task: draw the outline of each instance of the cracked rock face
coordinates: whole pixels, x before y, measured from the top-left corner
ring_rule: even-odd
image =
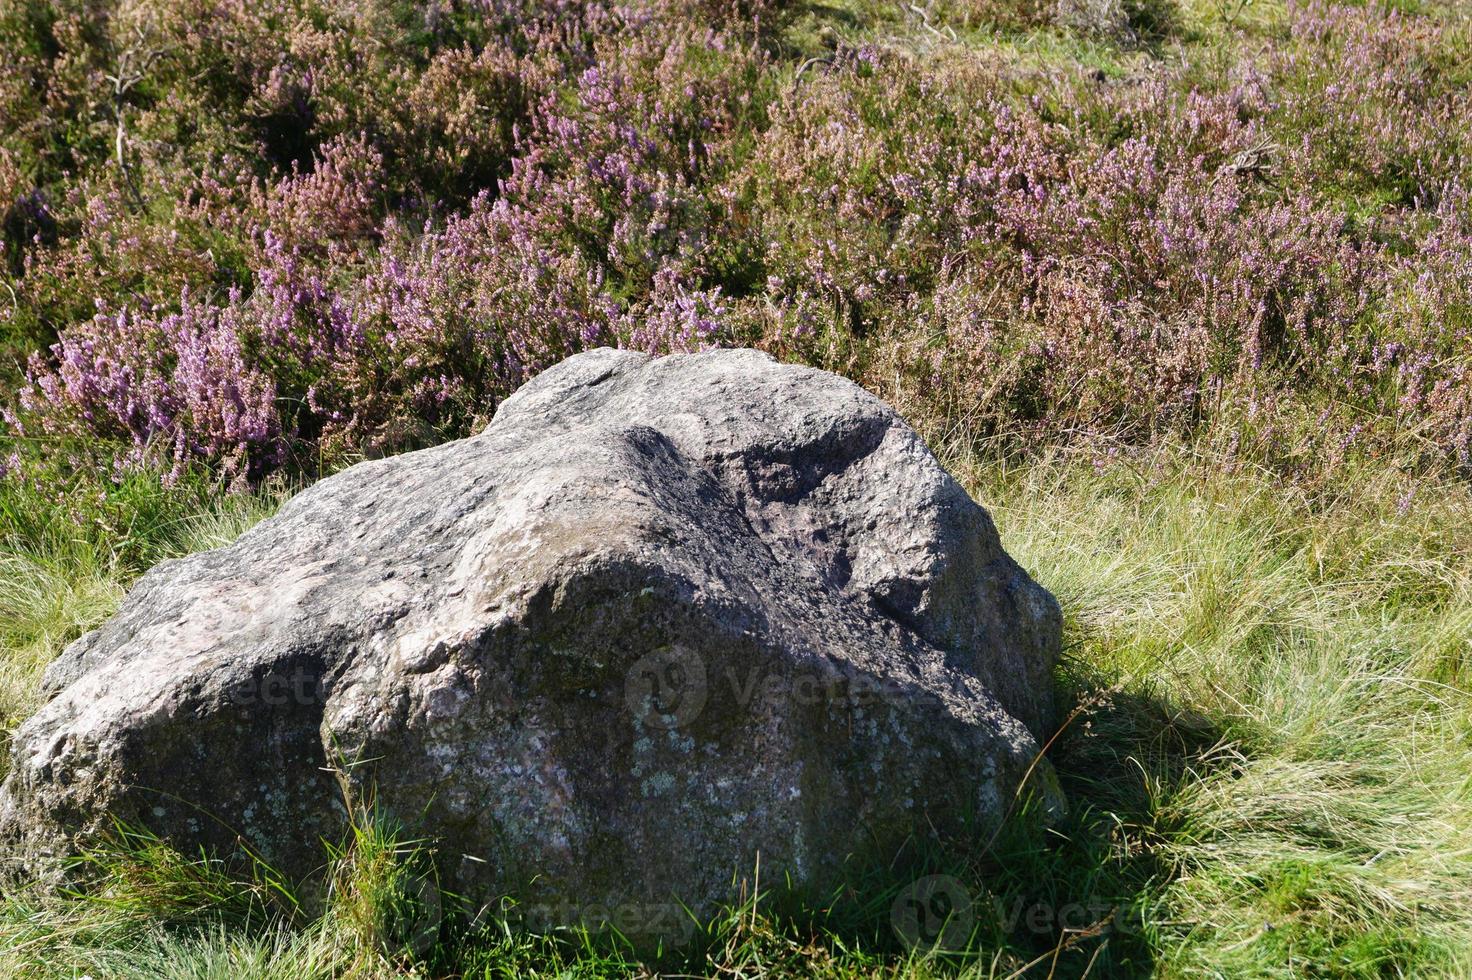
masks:
[[[72,645],[45,675],[47,704],[18,730],[0,800],[0,838],[30,874],[117,820],[160,834],[187,852],[233,850],[242,840],[290,877],[311,878],[346,828],[345,790],[434,841],[441,886],[480,901],[511,893],[552,924],[623,917],[627,933],[673,900],[709,912],[760,859],[762,881],[826,888],[848,860],[885,859],[913,835],[971,831],[1000,819],[1047,735],[1061,620],[1056,602],[1002,551],[994,525],[891,409],[845,379],[741,350],[655,358],[606,348],[576,356],[539,376],[503,404],[483,434],[430,450],[359,464],[304,491],[229,547],[161,564],[139,581],[114,619]],[[1051,771],[1042,762],[1028,784],[1053,795]]]

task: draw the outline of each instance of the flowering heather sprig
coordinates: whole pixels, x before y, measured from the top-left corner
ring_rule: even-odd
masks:
[[[74,328],[53,350],[56,368],[46,370],[33,362],[34,384],[20,393],[20,432],[31,437],[75,435],[77,428],[117,440],[127,447],[118,461],[124,464],[169,462],[175,475],[198,458],[217,461],[228,476],[254,476],[283,461],[281,432],[272,381],[250,365],[242,349],[236,308],[221,309],[184,295],[180,311],[159,317],[125,311],[99,314],[88,324]]]

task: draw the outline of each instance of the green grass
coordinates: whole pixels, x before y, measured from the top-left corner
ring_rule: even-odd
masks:
[[[1043,465],[981,482],[1014,553],[1061,596],[1078,646],[1065,671],[1075,688],[1107,687],[1109,699],[1084,732],[1058,746],[1060,767],[1076,799],[1099,801],[1102,817],[1126,821],[1120,846],[1151,854],[1147,928],[1158,971],[1165,975],[1342,976],[1462,973],[1471,968],[1472,776],[1466,659],[1472,648],[1472,507],[1463,488],[1420,487],[1419,503],[1404,504],[1411,483],[1384,469],[1343,473],[1337,487],[1312,492],[1251,473],[1230,474],[1162,456],[1114,466],[1095,476],[1076,465]]]
[[[69,642],[102,622],[117,608],[129,581],[159,561],[227,543],[280,504],[281,494],[218,495],[208,483],[186,481],[166,490],[156,473],[136,473],[102,486],[74,479],[50,479],[55,474],[43,473],[33,477],[0,479],[0,774],[8,767],[8,732],[35,708],[38,674]]]
[[[1367,464],[1319,487],[1304,487],[1171,448],[1140,455],[1042,458],[1018,465],[977,457],[954,468],[995,515],[1009,550],[1063,600],[1069,646],[1058,678],[1076,707],[1049,749],[1073,808],[1062,824],[1042,833],[1021,820],[975,859],[930,867],[955,877],[973,897],[974,926],[963,953],[907,954],[889,929],[888,910],[902,881],[875,879],[822,912],[798,915],[748,904],[699,929],[691,950],[643,960],[606,938],[523,934],[510,917],[467,924],[448,901],[428,942],[418,903],[427,848],[369,820],[335,857],[334,889],[325,904],[307,912],[265,874],[237,879],[139,840],[94,859],[98,882],[84,896],[15,895],[0,911],[0,975],[47,977],[586,976],[635,976],[654,968],[695,975],[944,976],[1460,976],[1472,973],[1472,721],[1472,501],[1464,487],[1420,485],[1382,464]],[[37,668],[68,639],[106,614],[141,564],[98,547],[104,536],[37,534],[35,522],[7,543],[0,564],[6,711],[27,705]],[[138,534],[145,558],[223,542],[280,499],[175,495]]]

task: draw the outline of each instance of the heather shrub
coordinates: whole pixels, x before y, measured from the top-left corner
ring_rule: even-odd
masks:
[[[503,138],[524,127],[522,152],[494,195],[482,190],[463,212],[444,214],[407,194],[382,128],[324,137],[304,157],[262,170],[239,151],[222,154],[170,203],[165,221],[129,207],[125,191],[81,193],[73,206],[89,208],[89,225],[51,245],[38,241],[24,260],[28,307],[72,323],[49,360],[33,358],[12,424],[16,434],[46,443],[86,434],[103,439],[119,466],[165,463],[176,474],[196,459],[217,466],[225,479],[254,479],[286,463],[312,471],[346,455],[397,450],[466,431],[530,374],[589,344],[623,342],[652,350],[694,347],[714,335],[722,277],[731,276],[730,240],[718,235],[728,204],[704,187],[721,171],[727,144],[751,139],[761,107],[763,55],[735,37],[660,9],[616,13],[595,6],[522,18],[503,10],[483,27],[505,26],[527,50],[520,76],[506,41],[494,39],[473,55],[463,47],[417,82],[413,98],[433,99],[440,113],[413,117],[445,138],[462,128],[468,139]],[[463,81],[462,69],[494,75],[500,92],[545,93],[523,108],[483,102],[472,86],[459,110],[433,95]],[[350,98],[314,94],[314,118],[345,119]],[[429,141],[446,165],[465,177],[465,148]],[[220,240],[219,248],[177,248],[190,231]],[[500,128],[482,129],[474,114],[490,108]],[[74,306],[83,299],[103,310],[93,318]],[[268,16],[253,28],[266,37],[274,22]]]
[[[1472,109],[1472,31],[1466,21],[1407,16],[1392,6],[1339,6],[1315,0],[1295,6],[1289,41],[1269,57],[1273,122],[1282,136],[1284,178],[1344,198],[1351,210],[1370,210],[1385,204],[1413,207],[1438,193],[1448,180],[1466,181],[1472,174],[1468,168],[1469,134],[1464,123]]]
[[[1108,40],[1130,48],[1156,41],[1177,29],[1174,5],[1170,0],[934,0],[924,6],[914,5],[908,9],[921,15],[924,27],[937,37],[973,31],[994,31],[1017,33],[1048,27],[1065,29],[1087,38]]]
[[[1230,451],[1297,468],[1332,467],[1357,452],[1391,452],[1429,468],[1469,465],[1467,269],[1471,256],[1464,126],[1472,61],[1467,20],[1369,5],[1294,4],[1258,41],[1108,74],[1070,64],[1038,69],[949,39],[956,28],[1006,26],[982,5],[943,4],[900,15],[924,42],[824,40],[817,57],[787,43],[788,27],[819,15],[798,5],[766,2],[405,5],[376,0],[326,7],[304,0],[83,5],[7,0],[3,24],[31,84],[0,86],[11,128],[0,147],[6,191],[7,337],[29,353],[60,332],[54,351],[31,358],[8,414],[10,431],[46,453],[69,441],[111,466],[214,467],[223,479],[253,481],[280,467],[306,472],[471,431],[529,374],[586,345],[618,343],[661,352],[736,341],[847,372],[971,439],[1203,436]],[[1017,29],[1057,13],[1009,3]]]
[[[183,220],[164,220],[130,206],[121,187],[86,185],[70,192],[52,213],[59,227],[54,243],[24,252],[12,327],[33,336],[47,336],[59,325],[90,319],[100,304],[124,303],[147,308],[177,303],[181,290],[190,287],[229,286],[242,268],[237,246],[205,226]]]
[[[567,88],[537,105],[523,155],[518,158],[502,191],[529,232],[545,241],[563,243],[603,266],[621,298],[648,292],[660,270],[669,265],[686,277],[716,275],[744,264],[729,253],[740,241],[730,235],[730,201],[712,189],[764,124],[764,102],[775,86],[764,74],[765,61],[736,37],[651,15],[647,20],[628,24],[618,36],[597,44],[598,63],[580,73]]]
[[[1323,17],[1393,36],[1400,15],[1388,10],[1298,10],[1291,50],[1274,77],[1246,59],[1221,83],[1203,88],[1190,66],[1117,85],[1080,72],[1021,87],[1001,71],[958,68],[941,57],[857,56],[778,107],[749,173],[761,189],[771,299],[780,313],[753,317],[755,329],[779,350],[879,379],[905,376],[938,420],[964,419],[974,433],[1089,431],[1140,439],[1207,426],[1229,429],[1228,442],[1290,462],[1329,461],[1415,434],[1420,457],[1466,465],[1465,320],[1416,310],[1418,302],[1454,303],[1460,287],[1430,286],[1469,255],[1456,230],[1465,196],[1455,153],[1410,150],[1430,185],[1405,202],[1344,200],[1346,185],[1314,177],[1334,169],[1344,143],[1317,137],[1278,88],[1306,85],[1305,62],[1319,71],[1317,86],[1335,96],[1329,73],[1343,49],[1336,34],[1313,31]],[[1411,89],[1451,101],[1468,60],[1440,50],[1434,60],[1394,55],[1383,111],[1404,104]],[[1389,150],[1388,130],[1459,148],[1460,128],[1407,111],[1364,126]],[[1381,182],[1398,172],[1389,156],[1366,177]],[[1300,131],[1296,165],[1283,162],[1279,151]],[[1439,24],[1427,33],[1448,41],[1453,28]],[[1355,103],[1374,112],[1377,96],[1366,94]],[[1435,408],[1419,392],[1436,391]]]
[[[515,228],[506,208],[485,203],[419,242],[396,243],[359,278],[340,288],[284,240],[265,233],[255,289],[247,296],[235,290],[216,303],[185,296],[178,311],[99,313],[90,323],[73,328],[55,348],[55,368],[33,363],[34,383],[22,392],[14,425],[22,436],[53,441],[84,431],[102,439],[121,466],[169,464],[176,475],[195,460],[216,464],[227,479],[253,479],[289,461],[310,472],[340,451],[379,452],[421,445],[438,434],[456,434],[533,372],[604,336],[615,310],[591,272],[579,278],[575,259],[548,254]]]
[[[295,197],[331,194],[332,175],[313,181],[309,170],[352,151],[374,156],[376,195],[358,215],[376,228],[392,210],[422,217],[436,209],[458,209],[508,171],[514,130],[538,84],[556,81],[560,72],[538,67],[537,21],[509,5],[419,5],[376,0],[341,5],[302,0],[85,3],[7,0],[0,7],[0,40],[19,60],[0,87],[0,150],[25,176],[33,219],[7,222],[6,246],[24,322],[8,330],[43,339],[89,315],[93,298],[115,304],[177,302],[181,284],[222,289],[251,286],[252,263],[243,257],[253,228],[289,216],[262,212],[266,186],[297,183]],[[155,235],[178,235],[179,268],[133,270],[139,258],[128,248],[92,280],[78,276],[79,266],[98,265],[91,240],[102,233],[129,245],[137,237],[130,224]],[[110,212],[104,232],[94,214],[99,205]],[[553,55],[576,61],[571,43]]]

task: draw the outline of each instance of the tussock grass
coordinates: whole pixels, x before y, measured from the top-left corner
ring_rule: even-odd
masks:
[[[187,484],[164,490],[156,474],[133,474],[116,484],[100,487],[84,481],[0,480],[0,776],[8,766],[9,732],[37,707],[37,687],[41,671],[69,642],[103,622],[118,607],[128,583],[157,561],[227,544],[254,523],[273,512],[284,497],[280,490],[217,496],[208,484]]]
[[[430,887],[432,845],[364,815],[356,834],[328,855],[334,869],[325,901],[300,903],[264,869],[239,877],[136,837],[96,861],[98,885],[72,897],[13,896],[0,910],[0,974],[41,977],[522,976],[646,976],[655,970],[702,976],[1460,976],[1472,971],[1472,719],[1467,662],[1472,655],[1472,499],[1464,488],[1419,486],[1383,463],[1365,463],[1319,485],[1292,484],[1177,447],[1132,454],[1060,453],[1017,465],[978,456],[952,465],[995,516],[1009,550],[1060,597],[1067,614],[1067,651],[1058,678],[1075,707],[1049,751],[1072,804],[1068,817],[1046,832],[1019,821],[976,857],[924,856],[922,871],[951,874],[972,896],[974,917],[963,951],[906,950],[890,929],[889,910],[903,881],[867,880],[823,910],[797,913],[752,900],[699,927],[689,949],[639,954],[613,936],[526,934],[513,911],[472,916]],[[10,610],[3,661],[16,691],[58,644],[104,614],[124,586],[130,566],[84,549],[24,552],[13,545],[0,565],[0,594]],[[159,553],[222,543],[273,506],[270,499],[231,499],[172,517],[154,542]]]
[[[0,686],[0,720],[11,725],[35,709],[35,683],[41,670],[69,640],[102,622],[116,607],[123,591],[117,578],[104,569],[74,567],[52,555],[0,551]]]
[[[1008,472],[992,469],[974,475],[1014,554],[1060,595],[1076,643],[1064,672],[1077,691],[1107,685],[1115,698],[1062,746],[1057,762],[1077,795],[1089,798],[1095,781],[1134,785],[1134,806],[1144,820],[1127,845],[1149,851],[1160,876],[1150,886],[1147,929],[1161,973],[1188,975],[1461,975],[1472,961],[1472,790],[1466,745],[1472,716],[1464,664],[1472,643],[1472,503],[1462,488],[1420,488],[1384,466],[1344,472],[1333,487],[1287,487],[1264,475],[1184,463],[1175,454],[1161,453],[1096,467],[1059,460]]]

